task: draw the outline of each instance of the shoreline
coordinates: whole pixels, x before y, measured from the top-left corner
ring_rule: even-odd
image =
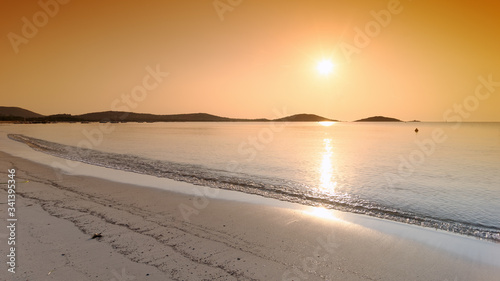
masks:
[[[137,276],[138,280],[149,274],[145,280],[221,280],[333,280],[495,280],[500,272],[500,267],[473,261],[424,244],[378,230],[341,218],[325,218],[325,213],[312,215],[304,210],[237,201],[208,198],[208,205],[190,195],[131,184],[115,182],[88,176],[62,174],[59,179],[50,167],[0,152],[0,175],[6,178],[8,169],[13,167],[17,169],[19,208],[19,238],[21,243],[18,248],[20,275],[35,279],[53,269],[50,280],[66,280],[62,272],[78,273],[82,280],[110,280],[123,269],[116,264],[123,265],[126,274]],[[205,207],[185,210],[195,212],[187,220],[182,216],[181,205]],[[81,250],[69,254],[59,253],[61,245],[70,245]],[[43,227],[46,222],[55,220],[59,229]],[[54,259],[36,259],[38,253],[49,253]],[[89,240],[91,233],[102,232],[100,240]],[[0,196],[6,198],[6,185],[0,187]],[[8,245],[3,241],[0,252],[3,257]],[[37,216],[27,216],[32,209]],[[372,220],[374,225],[380,225],[380,221]],[[108,257],[102,258],[104,248]],[[59,237],[60,233],[73,233]],[[20,183],[27,179],[30,183]],[[499,247],[491,242],[491,247]],[[30,245],[28,250],[22,245]],[[177,186],[185,184],[174,182]]]
[[[162,188],[163,185],[172,186],[169,180],[159,183],[156,178],[168,178],[175,181],[189,183],[180,189],[174,191],[184,193],[193,189],[191,184],[205,186],[202,191],[198,190],[193,191],[203,195],[207,190],[210,194],[219,193],[223,190],[230,190],[237,191],[237,198],[244,197],[244,201],[253,200],[262,201],[261,197],[275,199],[281,202],[291,202],[306,206],[315,206],[322,205],[329,209],[344,212],[360,214],[406,224],[426,227],[432,229],[436,229],[498,243],[500,242],[498,230],[494,227],[490,228],[469,222],[452,221],[433,216],[429,214],[425,215],[385,207],[376,203],[370,204],[365,208],[363,204],[359,205],[354,202],[339,202],[335,200],[323,200],[319,198],[309,199],[303,199],[300,194],[298,195],[285,189],[272,190],[249,187],[256,181],[235,177],[223,177],[215,180],[201,176],[205,171],[188,169],[184,166],[180,167],[176,164],[170,163],[171,167],[165,168],[150,167],[157,164],[151,164],[149,158],[134,157],[125,161],[121,160],[123,154],[108,153],[85,149],[80,152],[70,152],[77,147],[63,145],[16,134],[8,134],[9,139],[26,145],[23,150],[27,150],[28,159],[33,158],[33,151],[42,152],[53,157],[49,161],[47,157],[43,157],[45,162],[67,173],[85,174],[115,181],[122,182],[121,178],[127,178],[133,180],[140,175],[145,179],[137,185],[155,182],[155,187]],[[124,172],[114,178],[109,177],[110,170],[118,170]],[[241,193],[257,195],[257,197],[245,197]],[[84,173],[80,171],[85,168],[94,171]],[[96,166],[107,168],[103,173],[102,168],[92,169]],[[165,172],[171,176],[165,176],[157,171]],[[233,195],[230,200],[236,200]]]
[[[304,208],[315,205],[307,201],[285,200],[272,194],[267,194],[253,190],[243,190],[220,187],[214,182],[201,180],[195,181],[188,177],[184,179],[180,178],[173,179],[155,175],[143,170],[133,172],[128,165],[125,169],[106,165],[106,163],[92,162],[92,157],[85,159],[77,159],[49,151],[43,152],[36,148],[31,148],[31,141],[18,140],[9,135],[7,138],[15,142],[6,142],[4,146],[10,146],[10,154],[15,155],[43,164],[55,167],[54,171],[70,174],[92,176],[118,182],[129,183],[167,190],[190,195],[248,202],[253,202],[257,204],[267,204],[273,206],[281,206],[287,208]],[[453,229],[453,225],[447,225],[448,229],[445,229],[438,224],[444,222],[430,217],[419,217],[409,222],[406,216],[391,216],[391,213],[375,213],[371,207],[369,215],[360,211],[346,207],[331,206],[327,209],[345,214],[367,216],[380,219],[384,222],[390,221],[415,226],[419,229],[423,227],[432,231],[441,230],[447,233],[452,233],[476,239],[498,243],[498,233],[489,234],[490,230],[486,228],[481,229],[470,225],[463,226],[460,230]],[[95,158],[106,158],[98,154]],[[456,222],[459,226],[462,222]],[[36,138],[35,146],[41,145],[36,143]],[[86,164],[91,162],[94,164]]]

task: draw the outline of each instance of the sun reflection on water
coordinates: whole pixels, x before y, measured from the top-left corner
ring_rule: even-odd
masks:
[[[304,213],[317,217],[330,220],[339,220],[341,219],[334,215],[334,211],[326,209],[327,208],[321,207],[313,207],[309,210],[304,211]]]
[[[331,121],[319,121],[321,122],[317,122],[321,125],[327,127],[329,127],[336,123],[337,122]]]
[[[324,139],[323,141],[325,150],[322,154],[322,160],[320,168],[320,179],[321,183],[320,186],[322,190],[327,192],[331,194],[335,193],[335,189],[337,185],[337,181],[334,180],[333,166],[332,159],[333,156],[331,139]]]

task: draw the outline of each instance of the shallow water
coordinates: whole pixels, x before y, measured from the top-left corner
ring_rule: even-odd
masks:
[[[0,131],[29,137],[11,136],[11,138],[29,144],[35,149],[61,157],[107,167],[250,193],[292,202],[366,214],[398,221],[437,228],[500,242],[500,123],[463,123],[459,128],[447,123],[205,123],[130,123],[125,124],[75,124],[11,125],[1,126]],[[420,132],[413,132],[416,126]]]

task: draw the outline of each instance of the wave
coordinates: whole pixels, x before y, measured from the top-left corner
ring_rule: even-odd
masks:
[[[357,213],[400,222],[434,228],[475,237],[500,243],[500,228],[476,223],[427,216],[378,204],[364,199],[346,195],[334,195],[318,193],[313,189],[303,188],[300,184],[278,179],[257,177],[240,172],[232,172],[208,168],[201,165],[197,165],[150,159],[129,154],[112,153],[61,144],[17,134],[8,134],[10,139],[23,143],[35,150],[61,158],[114,169],[176,180],[209,187],[232,190],[311,206],[318,206],[343,211]]]

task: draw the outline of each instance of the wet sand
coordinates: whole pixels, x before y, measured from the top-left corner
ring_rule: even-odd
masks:
[[[15,167],[17,186],[16,209],[18,221],[16,227],[16,274],[9,273],[4,262],[0,276],[7,276],[6,280],[443,280],[498,280],[500,268],[472,261],[436,248],[340,219],[316,217],[299,208],[293,209],[211,198],[191,196],[163,190],[115,182],[87,176],[56,174],[52,168],[0,152],[0,182],[7,182],[7,170]],[[5,261],[8,250],[6,226],[0,233],[0,254]],[[6,203],[7,186],[3,183],[0,187],[0,203]],[[1,220],[7,225],[6,205],[2,204]],[[93,233],[103,233],[101,238],[91,239]]]

